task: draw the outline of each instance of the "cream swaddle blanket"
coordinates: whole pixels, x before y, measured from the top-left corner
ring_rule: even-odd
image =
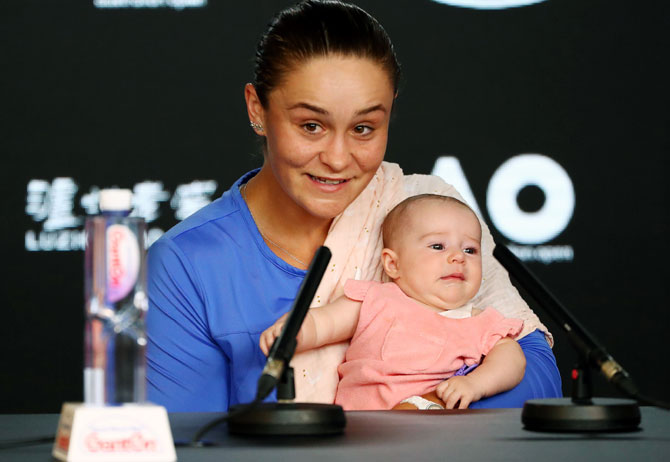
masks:
[[[447,184],[439,177],[427,175],[405,175],[397,164],[383,162],[368,186],[344,212],[334,219],[324,244],[332,251],[332,257],[311,306],[322,306],[342,296],[344,283],[349,279],[382,281],[387,280],[381,264],[382,238],[380,233],[381,225],[387,213],[396,205],[407,197],[425,193],[441,194],[464,200],[453,186]],[[482,222],[482,240],[483,280],[481,288],[473,300],[475,307],[493,306],[506,317],[523,319],[524,327],[518,339],[537,329],[544,331],[548,341],[553,346],[552,336],[511,285],[507,273],[492,255],[494,242],[486,224]],[[295,371],[296,401],[333,403],[339,379],[337,368],[343,361],[348,342],[343,342],[296,354],[291,363]]]

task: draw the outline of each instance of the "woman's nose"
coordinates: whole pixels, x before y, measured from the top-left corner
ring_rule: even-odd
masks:
[[[329,166],[331,170],[336,172],[343,171],[348,165],[351,159],[351,154],[347,143],[343,136],[333,136],[330,142],[321,153],[320,158],[321,162]]]

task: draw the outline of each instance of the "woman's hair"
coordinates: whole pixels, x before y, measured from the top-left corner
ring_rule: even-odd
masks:
[[[281,84],[282,80],[292,67],[315,57],[322,57],[332,54],[365,58],[378,62],[386,71],[395,93],[397,92],[400,73],[400,66],[396,58],[391,41],[384,29],[373,17],[357,6],[338,1],[306,0],[279,12],[274,18],[257,45],[254,73],[254,85],[261,104],[267,108],[268,96],[272,90]]]

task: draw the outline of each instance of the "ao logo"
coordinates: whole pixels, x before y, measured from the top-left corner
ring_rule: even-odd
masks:
[[[516,7],[526,6],[541,2],[546,0],[434,0],[436,2],[453,6],[477,9],[502,9]]]
[[[509,239],[522,244],[540,244],[550,240],[557,236],[565,229],[573,215],[575,200],[574,188],[568,174],[559,164],[549,157],[538,154],[524,154],[510,158],[497,169],[489,182],[487,193],[487,209],[493,225]],[[440,177],[455,187],[478,215],[482,216],[457,157],[440,157],[436,162],[432,173]],[[545,198],[543,206],[535,212],[526,212],[520,209],[516,199],[519,193],[525,186],[536,186],[543,191]]]

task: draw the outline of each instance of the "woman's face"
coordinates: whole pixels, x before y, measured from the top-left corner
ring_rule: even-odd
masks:
[[[264,168],[270,167],[282,192],[296,204],[315,217],[330,219],[341,213],[361,192],[371,180],[383,159],[387,143],[389,123],[394,94],[388,75],[380,65],[370,59],[342,56],[326,56],[312,59],[298,65],[286,74],[285,78],[268,96],[267,107],[263,108],[258,101],[249,110],[252,120],[263,123],[267,149]],[[247,88],[247,102],[253,104],[255,89]],[[260,119],[254,120],[253,109]]]

